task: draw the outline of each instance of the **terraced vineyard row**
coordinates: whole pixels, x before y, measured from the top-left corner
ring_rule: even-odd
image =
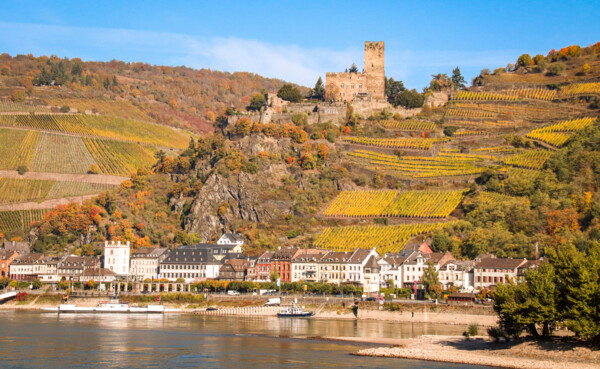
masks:
[[[347,217],[370,217],[377,216],[423,218],[446,218],[458,206],[464,195],[464,191],[410,191],[400,192],[387,190],[373,191],[342,191],[324,211],[324,216]]]
[[[139,145],[123,142],[88,138],[84,138],[85,145],[93,158],[98,164],[102,172],[106,174],[121,175],[128,176],[138,168],[151,166],[156,161],[151,153]]]
[[[436,124],[434,122],[417,120],[413,119],[409,119],[400,121],[394,120],[384,120],[377,122],[384,127],[394,129],[410,131],[425,131],[432,130],[436,128]]]
[[[512,89],[496,93],[494,92],[482,92],[460,91],[455,95],[454,100],[479,101],[515,101],[522,98],[549,101],[555,99],[557,94],[555,90],[543,89],[539,88],[535,89],[531,88],[524,88],[522,89]]]
[[[44,107],[40,106],[36,106],[4,100],[0,100],[0,112],[24,112],[45,111],[49,111],[49,108]]]
[[[317,248],[332,249],[338,251],[351,251],[357,248],[369,249],[376,248],[381,255],[390,252],[395,253],[401,251],[406,243],[412,238],[423,233],[429,233],[441,228],[452,223],[431,223],[429,224],[397,225],[395,226],[354,226],[331,228],[326,228],[318,237],[314,244]]]
[[[53,181],[43,180],[32,180],[8,179],[0,178],[0,203],[14,203],[43,200],[47,196],[53,185]]]
[[[478,136],[485,135],[485,131],[481,130],[458,130],[460,131],[455,131],[453,134],[453,136],[461,137],[470,136]]]
[[[39,140],[40,134],[39,132],[31,131],[22,131],[0,128],[0,142],[2,143],[0,146],[0,170],[14,170],[20,165],[27,165],[31,160],[35,152]]]
[[[437,144],[450,141],[450,138],[381,138],[359,137],[343,137],[344,141],[362,145],[382,147],[406,149],[429,150],[435,144]]]
[[[565,86],[560,88],[559,95],[561,97],[567,97],[580,95],[585,94],[600,95],[600,82],[595,82],[591,83],[585,83],[573,84]]]
[[[362,150],[355,150],[357,151],[348,153],[349,156],[367,160],[371,165],[371,169],[376,170],[388,170],[393,171],[398,174],[410,178],[429,178],[455,176],[463,176],[479,174],[486,170],[488,166],[475,166],[473,163],[480,160],[475,158],[467,160],[456,160],[452,157],[439,156],[434,158],[428,157],[400,157]]]
[[[471,118],[492,118],[496,116],[494,113],[486,111],[471,109],[451,108],[446,111],[446,115],[450,117]]]
[[[554,146],[557,147],[563,146],[574,133],[592,124],[597,118],[586,118],[564,121],[556,124],[533,130],[526,135],[526,137],[539,140]]]
[[[114,189],[118,186],[104,184],[64,181],[41,180],[4,178],[0,178],[0,204],[29,202],[33,201],[40,202],[46,200],[78,196],[97,194],[103,191]]]
[[[189,140],[188,136],[171,128],[154,124],[119,118],[102,116],[82,115],[67,114],[63,115],[0,115],[0,126],[20,127],[33,129],[102,137],[137,142],[166,147],[183,148],[187,147]]]
[[[540,150],[530,150],[507,157],[503,160],[506,164],[521,168],[532,169],[541,169],[544,164],[553,153],[552,151]]]
[[[30,223],[42,220],[44,213],[49,210],[27,210],[23,211],[0,211],[0,232],[8,235],[17,232],[21,232],[26,233],[30,228]]]
[[[465,191],[435,191],[430,190],[426,191],[410,191],[400,192],[398,196],[384,211],[384,216],[399,217],[422,218],[445,218],[449,216],[460,203],[464,196]]]

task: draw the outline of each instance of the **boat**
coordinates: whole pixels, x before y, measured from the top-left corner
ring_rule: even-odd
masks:
[[[43,310],[61,313],[130,313],[161,314],[167,312],[174,312],[181,311],[181,309],[170,309],[166,308],[162,305],[150,305],[143,307],[132,305],[126,302],[121,302],[117,299],[112,299],[112,300],[100,302],[96,307],[78,307],[74,304],[62,304],[57,307],[51,308],[43,308]]]
[[[298,307],[294,305],[293,305],[289,307],[284,307],[280,309],[280,312],[276,315],[279,317],[295,317],[308,318],[312,316],[313,312],[308,311],[304,311],[303,309]]]

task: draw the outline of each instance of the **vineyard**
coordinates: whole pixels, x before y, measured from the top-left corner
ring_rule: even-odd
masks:
[[[410,191],[400,192],[398,196],[384,211],[384,215],[388,216],[397,217],[424,218],[445,218],[449,216],[460,203],[464,196],[465,191],[430,191]]]
[[[34,115],[28,114],[26,115],[0,115],[0,125],[7,127],[20,127],[38,130],[50,131],[107,138],[145,143],[165,147],[186,148],[189,142],[189,136],[168,127],[137,121],[113,117],[69,114],[61,115]]]
[[[127,176],[137,169],[143,167],[149,167],[154,164],[156,160],[151,153],[140,145],[136,144],[116,141],[87,138],[82,139],[92,156],[98,164],[102,173],[116,175],[123,175]]]
[[[66,136],[43,133],[36,149],[34,157],[30,164],[30,170],[37,172],[69,173],[78,174],[86,174],[91,165],[96,163],[80,137]]]
[[[0,100],[0,112],[24,112],[45,111],[49,111],[49,109],[45,107],[29,105],[21,103],[17,103],[10,101]]]
[[[559,92],[559,97],[569,97],[573,96],[589,94],[596,95],[600,95],[600,82],[596,82],[592,83],[587,83],[573,84],[562,87]]]
[[[423,218],[446,218],[458,206],[464,195],[464,191],[411,191],[401,192],[385,190],[375,191],[342,191],[324,211],[324,216],[347,217],[370,217],[377,216]]]
[[[515,101],[522,98],[529,99],[550,101],[556,98],[556,90],[543,89],[524,88],[522,89],[515,89],[504,91],[500,93],[486,92],[459,91],[454,98],[454,100],[475,101]]]
[[[534,130],[527,134],[526,137],[544,142],[557,147],[563,146],[574,133],[592,124],[597,118],[583,118],[573,120],[565,121],[552,125]]]
[[[0,204],[28,202],[33,201],[40,202],[45,200],[88,195],[97,194],[103,191],[114,189],[117,187],[113,185],[79,182],[43,180],[0,178]]]
[[[469,118],[493,118],[497,115],[488,111],[470,109],[452,108],[447,110],[446,115],[450,117]]]
[[[26,210],[24,211],[0,211],[0,232],[7,234],[12,234],[17,232],[22,233],[26,233],[30,228],[31,223],[34,222],[40,221],[47,210]]]
[[[33,131],[25,131],[5,129],[0,129],[0,170],[15,170],[20,165],[28,165],[34,154],[39,141],[40,133]]]
[[[396,120],[384,120],[377,122],[381,125],[386,128],[401,130],[410,131],[427,131],[432,130],[436,128],[436,124],[433,122],[410,119],[398,121]]]
[[[354,226],[331,228],[326,228],[318,237],[314,244],[316,248],[332,249],[338,251],[351,251],[357,248],[369,249],[376,248],[381,255],[390,252],[394,253],[401,251],[409,240],[418,235],[426,233],[430,233],[452,223],[434,223],[432,224],[419,224],[387,226]]]
[[[541,169],[547,160],[553,153],[552,151],[540,150],[529,150],[524,152],[516,154],[503,160],[506,164],[521,168],[532,169]]]
[[[361,217],[379,216],[383,214],[388,206],[394,199],[398,195],[397,191],[375,191],[342,191],[324,211],[324,216],[338,216]]]
[[[484,166],[475,166],[473,163],[481,160],[475,157],[473,158],[466,158],[462,160],[457,160],[452,156],[439,156],[434,158],[428,157],[400,157],[361,150],[357,150],[347,154],[351,156],[362,159],[366,159],[371,165],[371,169],[376,170],[390,170],[402,176],[413,178],[428,178],[454,176],[463,176],[480,174],[488,168]]]
[[[458,130],[453,133],[453,136],[461,137],[472,136],[478,136],[485,135],[485,132],[482,130]]]
[[[13,203],[44,200],[53,186],[53,181],[43,180],[32,180],[8,179],[0,178],[0,203]]]
[[[359,137],[343,137],[344,141],[362,145],[382,147],[404,149],[429,150],[435,144],[437,144],[450,141],[450,138],[381,138]]]

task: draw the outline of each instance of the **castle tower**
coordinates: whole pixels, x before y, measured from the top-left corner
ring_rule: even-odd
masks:
[[[368,92],[370,93],[373,100],[381,100],[385,99],[385,80],[384,57],[384,41],[376,42],[370,42],[365,42],[364,59],[364,73],[366,77],[366,83]]]

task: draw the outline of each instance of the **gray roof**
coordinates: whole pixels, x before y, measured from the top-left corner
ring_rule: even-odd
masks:
[[[240,242],[238,241],[244,242],[245,240],[241,235],[233,233],[224,233],[223,236],[234,242]]]
[[[168,248],[141,248],[137,250],[131,255],[131,258],[158,258],[162,256],[166,253],[170,252]]]
[[[6,241],[4,241],[3,244],[4,249],[8,251],[16,251],[20,253],[29,253],[30,251],[30,246],[28,242]]]
[[[375,256],[371,256],[368,260],[364,267],[365,269],[370,268],[372,273],[375,271],[379,271],[380,269],[380,267]]]
[[[24,254],[16,258],[11,264],[18,264],[23,265],[38,264],[44,258],[44,254],[40,253],[27,253],[29,254]]]
[[[359,248],[355,250],[351,256],[348,261],[349,263],[358,264],[363,262],[369,255],[371,250]]]

